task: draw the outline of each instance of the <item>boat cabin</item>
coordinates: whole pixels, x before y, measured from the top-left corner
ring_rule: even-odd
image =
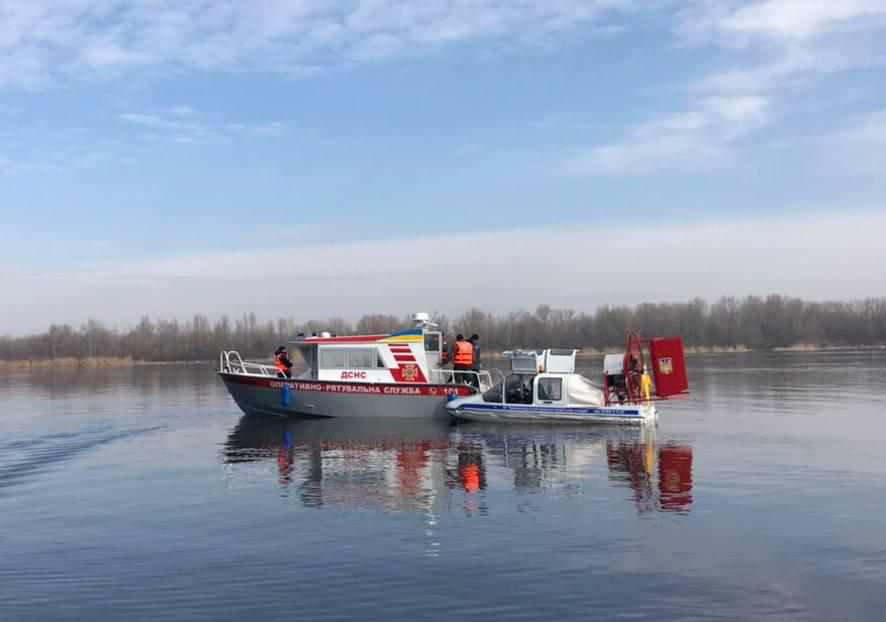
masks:
[[[413,317],[416,327],[385,335],[338,336],[325,332],[308,336],[300,334],[289,344],[302,355],[306,370],[298,377],[302,379],[377,383],[432,383],[445,382],[446,377],[452,375],[451,371],[441,369],[444,361],[443,333],[430,321],[427,313],[416,313]]]
[[[554,406],[580,403],[597,404],[602,403],[602,392],[587,379],[575,373],[575,360],[577,349],[549,349],[536,351],[507,351],[502,354],[511,361],[510,374],[500,383],[483,393],[483,401],[495,403]]]

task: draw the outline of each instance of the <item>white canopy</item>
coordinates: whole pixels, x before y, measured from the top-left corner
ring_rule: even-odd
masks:
[[[589,380],[577,374],[569,375],[567,386],[567,392],[568,402],[572,405],[603,406],[605,402],[602,390],[597,387]]]

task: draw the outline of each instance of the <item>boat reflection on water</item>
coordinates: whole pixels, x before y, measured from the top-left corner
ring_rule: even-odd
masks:
[[[615,484],[626,484],[633,492],[633,498],[639,512],[644,512],[658,510],[668,512],[688,512],[692,504],[692,447],[684,444],[669,443],[659,447],[648,440],[644,442],[616,444],[608,441],[606,447],[607,462],[609,467],[609,480]]]
[[[441,506],[456,500],[468,513],[487,511],[486,490],[541,491],[549,489],[569,490],[596,485],[590,480],[604,467],[609,486],[628,488],[638,511],[689,512],[693,502],[693,453],[691,445],[671,442],[657,444],[654,426],[610,427],[472,424],[452,425],[432,420],[289,420],[244,416],[228,435],[223,454],[230,483],[240,483],[258,472],[264,480],[271,464],[282,495],[296,495],[306,507],[335,507],[437,513]]]
[[[431,511],[440,490],[445,490],[445,458],[449,445],[449,423],[432,420],[399,420],[277,419],[245,415],[228,436],[224,451],[224,462],[229,465],[275,461],[278,480],[284,495],[295,489],[306,507],[334,506],[359,507],[395,511]],[[230,477],[236,477],[238,472],[229,470]]]
[[[692,504],[693,469],[693,448],[687,443],[668,442],[657,445],[655,426],[565,426],[561,424],[546,426],[532,425],[517,427],[510,424],[471,424],[459,429],[460,444],[473,439],[474,453],[491,465],[501,463],[512,472],[512,486],[516,490],[575,487],[595,473],[600,463],[606,463],[608,471],[607,481],[614,487],[628,486],[638,511],[689,512]],[[481,461],[480,473],[486,474]],[[486,450],[477,452],[477,446]]]

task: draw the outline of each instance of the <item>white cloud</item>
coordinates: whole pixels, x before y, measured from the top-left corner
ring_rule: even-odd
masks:
[[[162,116],[140,113],[122,113],[117,117],[121,120],[133,124],[154,129],[172,130],[181,131],[200,131],[204,129],[203,126],[198,124],[169,119]]]
[[[624,137],[616,142],[597,146],[578,152],[567,159],[563,166],[566,173],[579,175],[590,174],[641,174],[670,169],[703,169],[719,166],[729,161],[733,155],[735,142],[767,121],[768,100],[758,96],[719,96],[702,98],[695,109],[629,128]]]
[[[677,30],[687,42],[714,44],[738,55],[732,67],[712,73],[695,86],[703,90],[721,92],[763,92],[777,90],[811,77],[883,63],[882,37],[886,30],[886,4],[881,0],[769,0],[752,2],[731,0],[697,0],[689,3],[678,15]]]
[[[123,113],[118,115],[119,120],[128,124],[142,128],[149,132],[144,135],[152,140],[164,138],[174,142],[190,144],[210,140],[223,140],[235,136],[258,138],[276,138],[286,134],[287,126],[283,121],[274,121],[254,123],[233,123],[213,122],[206,118],[193,108],[186,106],[174,106],[166,111],[149,114],[138,112]]]
[[[126,49],[113,41],[105,40],[91,41],[80,53],[79,58],[81,62],[93,68],[116,67],[122,67],[128,65],[149,64],[152,59],[146,55]]]
[[[110,74],[139,66],[185,67],[206,70],[264,70],[303,75],[326,67],[416,53],[447,44],[477,40],[497,40],[508,44],[542,38],[573,29],[630,6],[630,0],[509,0],[433,0],[418,2],[386,0],[154,0],[138,2],[123,0],[0,0],[0,85],[39,88],[61,78],[77,75],[85,70]]]
[[[11,129],[1,135],[4,151],[0,159],[0,180],[4,177],[13,177],[35,174],[42,176],[59,171],[78,171],[117,168],[131,165],[133,161],[131,151],[118,141],[105,139],[89,140],[86,134],[76,128],[58,132],[49,132],[31,127]]]
[[[837,33],[849,33],[883,27],[886,8],[881,0],[689,0],[682,3],[677,13],[676,31],[690,43],[709,42],[738,47],[744,47],[752,43],[793,44]]]
[[[456,237],[368,241],[343,244],[317,244],[276,250],[169,257],[128,263],[118,262],[32,274],[0,269],[10,304],[0,305],[0,327],[14,333],[44,330],[50,322],[80,323],[90,316],[112,324],[133,325],[142,314],[158,317],[188,317],[195,312],[235,315],[252,310],[264,318],[292,315],[301,320],[334,316],[354,318],[368,312],[406,313],[417,310],[436,310],[452,314],[474,305],[496,312],[535,307],[540,302],[587,311],[603,303],[632,303],[776,292],[816,299],[860,298],[882,291],[882,266],[886,264],[886,248],[880,239],[886,227],[886,213],[870,211],[850,211],[837,214],[806,213],[779,218],[668,226],[513,230]],[[622,257],[627,249],[643,249],[634,262],[606,261],[612,257]]]
[[[675,132],[659,135],[633,131],[631,135],[619,142],[597,146],[577,153],[568,158],[563,165],[563,171],[568,174],[577,175],[641,175],[671,169],[689,170],[710,168],[722,164],[726,158],[726,153],[721,145],[708,142],[701,136],[690,132]]]
[[[812,0],[688,0],[677,7],[674,29],[685,43],[718,47],[726,53],[726,65],[689,84],[690,109],[670,114],[627,128],[623,136],[614,142],[592,146],[573,153],[565,162],[565,171],[576,174],[642,174],[669,169],[697,170],[733,164],[739,140],[774,120],[770,110],[783,101],[785,90],[828,74],[886,63],[881,42],[886,31],[886,4],[881,0],[843,0],[831,2]]]
[[[285,134],[287,130],[287,125],[279,121],[274,121],[270,122],[254,124],[234,123],[225,125],[224,128],[235,134],[256,137],[279,137]]]
[[[169,108],[168,111],[170,114],[179,117],[194,117],[197,113],[194,109],[189,106],[183,105],[177,105]]]
[[[726,122],[736,123],[745,126],[758,124],[762,123],[765,119],[768,102],[765,98],[757,96],[729,96],[707,97],[703,103],[706,109],[716,117]]]
[[[721,31],[787,39],[807,39],[837,30],[851,30],[869,28],[871,19],[886,17],[886,5],[880,0],[767,0],[742,6],[719,20],[718,26]]]

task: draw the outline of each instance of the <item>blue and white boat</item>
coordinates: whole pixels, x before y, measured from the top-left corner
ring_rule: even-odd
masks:
[[[635,335],[629,334],[627,353],[604,356],[603,386],[599,387],[575,371],[576,350],[550,349],[539,351],[512,351],[503,353],[511,362],[511,372],[502,382],[479,394],[449,400],[446,407],[452,417],[464,420],[490,422],[526,421],[544,422],[649,424],[657,419],[656,401],[688,392],[688,385],[674,392],[673,377],[680,376],[685,385],[685,365],[680,341],[678,357],[673,347],[657,358],[653,344],[652,365],[656,383],[646,371],[647,356]],[[682,369],[675,369],[676,362]]]

